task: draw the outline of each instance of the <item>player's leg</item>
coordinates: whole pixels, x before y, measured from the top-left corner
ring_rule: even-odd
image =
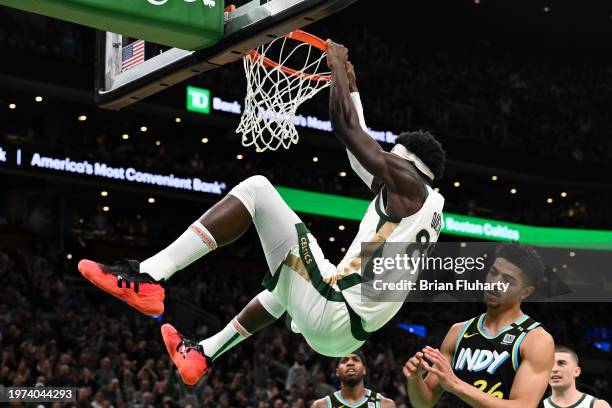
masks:
[[[157,280],[168,279],[177,271],[182,269],[218,246],[224,246],[234,242],[243,235],[253,222],[260,239],[269,268],[273,273],[286,256],[291,247],[297,244],[296,224],[302,221],[288,206],[269,181],[264,176],[252,176],[236,186],[220,201],[213,206],[197,221],[192,224],[183,235],[167,248],[142,263],[140,267],[141,272],[147,273]]]
[[[185,338],[171,324],[164,324],[161,329],[163,339],[169,354],[177,367],[184,382],[189,385],[195,384],[207,372],[213,361],[232,348],[258,331],[266,327],[275,321],[284,313],[285,309],[274,297],[269,291],[265,290],[248,303],[240,313],[225,326],[221,331],[210,337],[199,342]]]
[[[297,234],[294,225],[300,222],[299,217],[290,209],[267,179],[262,176],[254,176],[245,180],[231,190],[228,195],[210,209],[198,220],[193,223],[177,240],[154,256],[139,264],[137,261],[123,261],[114,266],[108,266],[85,260],[79,262],[79,269],[84,276],[97,286],[126,302],[145,314],[161,314],[163,309],[164,290],[158,282],[169,279],[172,275],[219,246],[227,245],[240,237],[253,222],[260,238],[269,268],[273,274],[290,249],[297,244]]]

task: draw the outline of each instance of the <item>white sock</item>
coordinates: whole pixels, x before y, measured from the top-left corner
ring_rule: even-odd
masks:
[[[218,333],[213,336],[202,341],[200,343],[203,347],[206,356],[210,357],[214,360],[221,355],[245,339],[250,336],[250,335],[238,321],[235,317],[227,326]]]
[[[215,239],[205,227],[197,220],[176,240],[169,246],[152,257],[147,259],[140,264],[140,272],[148,274],[156,280],[169,279],[176,272],[186,267],[212,250],[216,249],[217,245]]]

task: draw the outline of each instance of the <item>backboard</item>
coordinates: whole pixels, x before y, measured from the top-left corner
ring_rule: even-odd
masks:
[[[260,45],[333,14],[352,4],[358,0],[251,0],[237,7],[226,6],[223,24],[224,28],[222,37],[216,44],[196,51],[190,51],[177,48],[171,48],[149,43],[144,44],[111,32],[99,32],[97,40],[95,99],[98,106],[109,109],[119,109],[136,102],[196,75],[242,58],[244,54]],[[126,55],[124,51],[129,45],[128,52],[132,53],[145,47],[145,60],[127,69],[124,63]],[[165,0],[169,1],[194,1],[192,0]]]

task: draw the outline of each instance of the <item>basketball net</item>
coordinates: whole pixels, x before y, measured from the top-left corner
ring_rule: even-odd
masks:
[[[243,60],[247,81],[247,91],[242,116],[236,133],[241,134],[243,146],[254,146],[256,151],[277,150],[282,146],[286,149],[298,142],[299,136],[295,126],[296,111],[300,105],[331,84],[330,72],[320,72],[327,70],[326,57],[326,45],[324,41],[299,29],[287,35],[278,38],[268,44],[263,45],[245,55]],[[305,59],[300,69],[288,68],[287,64],[301,58],[305,55]],[[270,58],[273,54],[276,62]]]

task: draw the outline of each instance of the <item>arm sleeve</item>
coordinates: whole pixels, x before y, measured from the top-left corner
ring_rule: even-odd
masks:
[[[354,155],[347,149],[347,153],[351,167],[353,170],[368,187],[369,188],[371,187],[374,176],[370,173],[362,166]],[[368,133],[368,129],[365,122],[364,114],[363,109],[360,98],[360,94],[357,92],[352,92],[350,95],[354,106],[358,114],[359,122],[364,132]]]

